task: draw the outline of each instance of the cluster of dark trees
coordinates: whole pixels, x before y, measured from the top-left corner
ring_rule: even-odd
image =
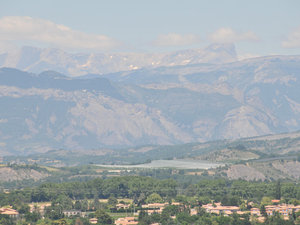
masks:
[[[163,199],[173,198],[178,195],[195,196],[200,198],[204,196],[211,200],[221,201],[226,205],[239,205],[241,200],[249,200],[259,202],[265,196],[278,199],[283,198],[287,201],[294,199],[300,200],[300,185],[295,183],[283,182],[267,182],[236,180],[215,179],[203,180],[195,184],[191,184],[187,185],[183,183],[178,183],[171,179],[166,179],[162,180],[149,177],[135,176],[126,176],[124,177],[117,177],[106,179],[99,178],[84,182],[47,183],[41,185],[37,187],[11,191],[10,194],[0,193],[0,206],[24,203],[37,202],[54,201],[65,196],[72,200],[77,200],[101,198],[108,198],[112,196],[119,198],[130,198],[137,201],[145,198],[153,193],[158,193]]]
[[[42,184],[38,187],[12,191],[8,194],[0,193],[0,205],[7,205],[22,202],[28,203],[31,202],[39,202],[52,201],[63,195],[68,197],[74,200],[81,199],[108,198],[112,195],[119,198],[130,198],[135,199],[142,195],[147,196],[153,193],[157,193],[163,197],[174,197],[177,193],[177,183],[173,180],[169,179],[165,180],[160,180],[147,177],[130,176],[128,177],[117,177],[109,179],[96,179],[85,182],[49,183]]]
[[[252,181],[238,180],[234,180],[217,179],[213,180],[205,180],[198,182],[200,183],[190,185],[186,188],[184,193],[188,196],[206,196],[217,201],[222,201],[227,205],[238,205],[241,199],[245,200],[250,200],[256,202],[260,202],[263,197],[266,196],[276,199],[284,198],[287,202],[293,199],[300,199],[300,185],[295,183],[275,181],[271,182]]]

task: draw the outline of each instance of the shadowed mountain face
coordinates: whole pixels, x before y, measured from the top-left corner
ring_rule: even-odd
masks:
[[[199,64],[149,68],[103,75],[99,78],[81,79],[70,78],[55,72],[45,72],[37,75],[13,69],[1,68],[0,76],[0,154],[15,154],[41,152],[51,149],[94,149],[102,147],[120,147],[153,144],[173,144],[221,139],[246,137],[300,130],[300,56],[271,56],[224,64]]]

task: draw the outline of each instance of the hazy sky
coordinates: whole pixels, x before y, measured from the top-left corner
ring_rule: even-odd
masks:
[[[207,1],[195,0],[153,0],[149,1],[143,0],[88,0],[84,1],[70,0],[0,0],[0,49],[9,48],[12,43],[20,45],[30,45],[44,47],[57,47],[75,51],[145,51],[149,52],[158,51],[166,51],[191,48],[201,48],[213,43],[235,43],[238,53],[242,56],[280,54],[300,54],[300,0],[253,0],[249,1],[237,0],[211,0]]]

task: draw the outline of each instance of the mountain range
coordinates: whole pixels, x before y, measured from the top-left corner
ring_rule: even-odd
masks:
[[[236,55],[233,46],[211,46],[203,50],[190,50],[170,54],[162,58],[156,57],[155,54],[141,57],[138,53],[127,54],[128,59],[126,60],[118,55],[103,54],[103,60],[99,60],[100,54],[83,71],[80,63],[86,63],[90,55],[67,54],[60,50],[41,50],[42,49],[23,48],[21,53],[15,55],[6,53],[0,56],[0,65],[14,68],[0,68],[0,152],[3,155],[9,154],[31,154],[36,152],[45,152],[52,149],[98,149],[137,146],[137,145],[169,145],[218,139],[230,139],[289,132],[300,130],[300,56],[266,56],[236,62]],[[154,59],[161,63],[153,65]],[[120,58],[118,60],[113,60],[116,55]],[[57,71],[45,71],[49,69]]]
[[[0,53],[0,67],[7,67],[16,68],[25,71],[36,73],[40,73],[44,71],[51,70],[71,76],[79,76],[89,74],[103,74],[124,71],[130,71],[142,68],[152,68],[164,66],[185,65],[200,63],[208,63],[219,64],[236,61],[237,57],[235,50],[235,46],[231,44],[213,44],[203,49],[194,49],[163,53],[72,53],[66,52],[60,49],[55,49],[51,48],[45,49],[27,46],[17,49],[13,51]]]

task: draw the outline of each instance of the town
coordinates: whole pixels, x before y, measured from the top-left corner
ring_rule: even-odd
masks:
[[[177,183],[170,179],[162,180],[147,177],[129,176],[127,177],[117,177],[105,179],[97,179],[85,182],[68,182],[59,184],[51,183],[34,188],[7,191],[0,194],[0,224],[6,225],[13,224],[21,225],[26,224],[72,225],[105,224],[127,225],[140,224],[164,225],[171,224],[200,224],[225,225],[288,224],[300,224],[300,188],[298,184],[286,182],[262,182],[217,180],[204,180],[184,188]]]
[[[300,205],[286,204],[276,199],[271,200],[272,204],[260,207],[261,208],[251,207],[255,205],[255,203],[251,202],[247,204],[247,209],[241,209],[241,207],[235,206],[228,206],[224,205],[220,202],[209,203],[201,206],[191,206],[191,204],[182,202],[164,202],[162,203],[158,202],[150,203],[139,206],[131,202],[126,203],[122,200],[112,199],[102,199],[103,202],[115,201],[109,206],[109,210],[114,212],[120,216],[125,214],[126,216],[113,219],[110,215],[103,211],[101,216],[101,211],[83,211],[79,209],[62,210],[62,218],[50,223],[53,224],[68,224],[68,221],[75,219],[76,224],[109,224],[124,225],[147,224],[157,225],[162,224],[173,224],[169,222],[167,223],[157,221],[163,214],[168,216],[167,220],[173,220],[174,223],[179,215],[179,222],[183,222],[181,218],[183,214],[187,217],[190,217],[189,222],[205,214],[207,214],[208,217],[212,215],[221,217],[231,217],[234,215],[245,221],[245,217],[248,222],[257,222],[262,224],[271,217],[277,215],[281,220],[288,221],[291,219],[295,219],[295,224],[299,224],[300,212]],[[5,208],[6,207],[0,208],[0,213],[4,222],[3,218],[8,218],[10,222],[16,222],[24,220],[24,218],[29,219],[28,215],[35,215],[37,220],[39,218],[45,221],[45,216],[47,213],[47,207],[51,207],[51,203],[45,203],[35,204],[33,203],[28,205],[29,207],[29,211],[26,216],[23,210],[22,214],[10,206]],[[154,220],[150,224],[150,220]],[[200,224],[196,222],[192,224]],[[81,222],[82,219],[85,223]]]

